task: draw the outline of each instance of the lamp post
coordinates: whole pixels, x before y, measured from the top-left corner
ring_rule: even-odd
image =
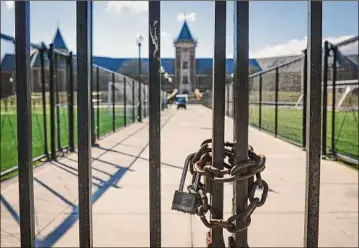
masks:
[[[139,102],[138,109],[138,121],[141,122],[142,122],[142,109],[141,92],[141,47],[143,40],[143,36],[139,34],[136,40],[136,41],[138,45],[138,53],[139,51],[138,60],[138,72],[139,76],[138,95]]]

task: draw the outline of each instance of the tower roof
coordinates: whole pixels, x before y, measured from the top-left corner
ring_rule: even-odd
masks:
[[[53,40],[54,48],[61,49],[63,49],[68,50],[68,49],[65,43],[62,35],[59,28],[57,28],[57,30],[55,36]]]
[[[182,27],[181,31],[178,37],[177,36],[177,41],[189,41],[194,42],[194,40],[192,36],[186,21],[184,21],[184,23]]]

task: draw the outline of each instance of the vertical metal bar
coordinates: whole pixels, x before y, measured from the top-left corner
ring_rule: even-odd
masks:
[[[146,87],[147,86],[143,85],[143,104],[144,118],[148,117],[147,116],[147,105],[146,101],[147,95]]]
[[[329,46],[328,41],[325,41],[324,46],[324,52],[323,71],[323,76],[322,74],[323,80],[323,98],[322,117],[322,155],[325,156],[326,154],[326,148],[327,128],[327,95],[328,75],[328,64]]]
[[[226,86],[226,92],[227,90],[226,95],[226,102],[227,106],[226,111],[226,115],[229,116],[229,83],[227,83]]]
[[[53,44],[50,44],[50,48],[48,52],[49,62],[49,74],[50,72],[49,79],[49,87],[50,95],[49,93],[50,103],[50,134],[51,138],[50,142],[51,148],[51,158],[56,161],[56,147],[55,120],[55,97],[54,76],[54,59]]]
[[[138,67],[139,78],[138,85],[138,97],[139,101],[138,110],[138,121],[141,122],[142,122],[142,106],[141,95],[142,91],[141,86],[141,45],[139,42],[138,47],[139,45],[139,50]]]
[[[304,247],[318,247],[319,219],[320,177],[321,129],[321,91],[322,87],[321,83],[322,55],[322,1],[309,1],[308,25],[308,46],[307,50],[308,62],[308,81],[309,79],[307,98],[308,98],[307,121],[307,146],[306,153],[307,157],[306,162],[306,195],[305,216]]]
[[[149,158],[149,186],[150,224],[150,247],[161,247],[161,155],[161,147],[160,145],[161,139],[160,122],[161,124],[160,109],[160,91],[161,87],[160,70],[160,47],[160,1],[149,1],[149,100],[151,104],[149,106]]]
[[[335,122],[336,98],[336,73],[337,51],[337,47],[333,47],[332,50],[333,54],[332,69],[332,116],[331,143],[331,152],[332,156],[335,156],[336,154],[335,141]]]
[[[126,91],[126,77],[124,77],[124,126],[127,126],[127,108],[126,110],[127,106],[126,107],[127,103],[126,105],[127,98]]]
[[[91,47],[90,43],[91,35],[91,30],[89,24],[91,16],[92,6],[92,1],[76,1],[77,37],[77,79],[78,85],[77,89],[78,115],[78,162],[79,212],[79,242],[80,247],[93,247],[92,228],[92,180],[91,151],[91,125],[90,94],[92,66],[90,57],[91,53]]]
[[[259,127],[261,130],[262,126],[262,74],[260,74],[259,77]]]
[[[116,74],[112,73],[112,87],[111,85],[112,93],[112,128],[114,133],[116,129],[115,122],[115,116],[116,118],[115,113],[115,75]]]
[[[30,49],[30,1],[15,1],[15,35],[16,41],[15,45],[16,67],[16,84],[17,106],[17,132],[19,175],[19,192],[20,214],[20,235],[22,247],[35,247],[35,231],[34,208],[33,177],[32,154],[32,121],[31,102]]]
[[[302,147],[305,148],[306,146],[306,130],[307,120],[306,116],[307,110],[307,87],[308,83],[307,78],[307,50],[306,48],[303,52],[304,58],[303,56],[302,73],[302,77],[303,97],[303,103],[302,122]]]
[[[69,76],[68,96],[68,109],[69,121],[68,125],[69,133],[69,148],[71,152],[74,152],[74,146],[75,148],[74,141],[74,93],[74,84],[73,65],[73,56],[71,51],[68,58]]]
[[[213,84],[212,97],[213,101],[212,108],[212,133],[213,151],[212,164],[219,169],[223,169],[224,147],[225,103],[225,83],[226,47],[226,1],[215,1],[215,23],[214,46],[214,61]],[[223,218],[223,184],[213,182],[212,190],[211,203],[215,216],[214,218],[221,219]],[[211,246],[216,247],[224,247],[223,233],[223,229],[219,228],[211,228],[211,234],[212,242]]]
[[[249,113],[249,69],[249,1],[238,1],[234,3],[234,81],[233,85],[234,107],[234,141],[235,145],[234,164],[239,165],[248,159],[248,135]],[[240,214],[244,212],[247,206],[248,196],[248,180],[244,180],[240,181],[235,181],[233,188],[234,193],[233,206],[233,214]],[[248,247],[247,240],[247,229],[234,234],[235,240],[237,247]]]
[[[96,140],[96,136],[95,129],[96,128],[95,121],[94,107],[93,98],[94,87],[93,82],[93,75],[92,62],[91,64],[91,77],[90,82],[91,80],[90,91],[90,105],[91,119],[91,144],[95,144]]]
[[[278,102],[279,80],[279,71],[278,66],[275,70],[275,136],[279,135],[278,134]]]
[[[132,104],[133,102],[132,106],[133,104],[132,113],[132,120],[134,124],[135,121],[135,108],[136,104],[135,97],[135,82],[133,79],[132,84]]]
[[[54,82],[56,93],[55,98],[56,96],[56,124],[57,130],[56,128],[57,134],[57,140],[58,150],[61,151],[62,151],[61,138],[61,128],[60,113],[59,90],[59,86],[58,59],[58,55],[56,54],[54,54],[54,59],[55,75],[54,73],[55,82]]]
[[[45,75],[45,67],[44,52],[45,52],[42,48],[40,51],[40,57],[41,75],[42,94],[42,98],[43,116],[44,134],[44,154],[48,157],[49,157],[48,148],[48,144],[47,125],[47,121],[46,102],[46,94]]]
[[[96,138],[95,127],[96,129],[95,121],[94,104],[93,99],[94,85],[93,66],[93,9],[91,8],[89,15],[89,23],[88,23],[90,31],[90,37],[89,41],[90,53],[89,57],[91,68],[90,79],[91,85],[90,89],[91,111],[91,143],[94,144],[96,143]]]
[[[97,118],[97,137],[99,140],[100,136],[100,113],[99,115],[100,107],[100,99],[99,92],[100,94],[99,77],[99,69],[97,66],[96,71],[96,80],[97,96],[97,112],[96,110]]]

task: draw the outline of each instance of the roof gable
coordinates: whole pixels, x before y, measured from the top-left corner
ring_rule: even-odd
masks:
[[[62,35],[59,28],[57,28],[57,30],[55,36],[53,40],[54,48],[61,49],[63,49],[68,50],[68,49],[65,43]]]
[[[182,27],[181,31],[178,37],[177,36],[177,41],[189,41],[194,42],[194,40],[192,36],[186,21],[184,21],[184,23]]]

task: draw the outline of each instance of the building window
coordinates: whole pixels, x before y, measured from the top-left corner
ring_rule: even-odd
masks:
[[[184,53],[188,52],[188,48],[183,48],[183,52],[186,52]]]
[[[188,76],[183,76],[183,84],[188,84]]]
[[[188,69],[188,61],[183,61],[183,67],[181,68],[185,69]]]

